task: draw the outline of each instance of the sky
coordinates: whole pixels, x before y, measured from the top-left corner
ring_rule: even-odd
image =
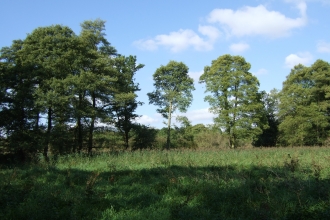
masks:
[[[141,89],[138,93],[138,101],[144,102],[143,106],[138,107],[137,112],[141,117],[137,121],[142,124],[158,128],[164,127],[164,119],[156,112],[157,106],[149,105],[147,93],[154,91],[152,76],[161,65],[165,65],[171,60],[185,63],[189,68],[189,74],[195,81],[194,100],[186,113],[175,112],[174,116],[185,115],[194,124],[200,123],[211,124],[214,116],[208,110],[209,104],[204,102],[205,92],[205,86],[198,83],[199,77],[203,72],[205,66],[210,66],[212,61],[225,54],[238,55],[243,56],[251,65],[250,72],[256,76],[260,83],[260,90],[269,91],[274,88],[281,90],[283,82],[293,66],[300,63],[307,66],[320,59],[330,62],[330,0],[238,0],[232,1],[210,0],[205,1],[197,0],[100,0],[96,1],[86,0],[10,0],[0,0],[0,47],[10,46],[13,40],[23,39],[36,28],[58,24],[70,27],[77,35],[81,32],[80,24],[86,20],[102,19],[106,21],[106,37],[119,53],[126,56],[133,55],[137,57],[138,62],[146,66],[137,72],[135,78]]]

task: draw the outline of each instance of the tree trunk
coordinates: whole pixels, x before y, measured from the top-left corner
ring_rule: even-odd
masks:
[[[74,137],[73,141],[74,145],[73,143],[73,150],[72,148],[73,153],[76,153],[77,151],[77,143],[76,145],[77,141],[77,138],[78,140],[77,135],[77,127],[78,129],[77,125],[77,123],[73,130],[73,139]]]
[[[82,130],[81,117],[78,117],[77,123],[78,137],[78,153],[81,153],[82,147],[83,149],[82,136]]]
[[[129,147],[129,133],[126,129],[125,131],[125,135],[124,133],[125,137],[125,145],[126,151]]]
[[[168,151],[170,148],[170,138],[171,122],[171,116],[172,106],[172,102],[170,102],[169,109],[168,125],[167,139],[167,143],[166,148]]]
[[[129,133],[131,129],[130,123],[130,119],[126,116],[128,115],[125,115],[124,127],[125,143],[126,151],[129,147]]]
[[[78,114],[77,120],[78,136],[78,153],[81,153],[82,147],[83,149],[82,132],[82,128],[81,117],[79,113]],[[81,109],[82,103],[82,96],[83,95],[79,94],[79,109]]]
[[[92,151],[93,145],[93,135],[95,120],[95,113],[94,111],[93,113],[93,114],[91,118],[91,122],[89,132],[88,149],[88,154],[90,155]],[[95,112],[96,111],[96,106],[95,93],[93,93],[92,96],[92,107]]]
[[[93,146],[93,133],[94,129],[95,117],[92,117],[89,131],[89,135],[88,146],[88,154],[91,154]]]
[[[231,148],[235,148],[237,147],[236,138],[235,139],[236,133],[236,110],[238,106],[238,99],[237,95],[238,85],[234,85],[236,86],[234,88],[236,93],[235,94],[234,112],[233,116],[232,129],[231,127],[232,132],[231,137],[232,141]]]
[[[50,137],[52,125],[52,110],[50,106],[48,109],[48,118],[47,135],[46,144],[44,148],[43,155],[46,161],[48,162],[49,160],[48,156],[48,152],[50,144]]]
[[[35,127],[35,131],[38,131],[39,129],[39,119],[40,121],[39,110],[36,115]]]

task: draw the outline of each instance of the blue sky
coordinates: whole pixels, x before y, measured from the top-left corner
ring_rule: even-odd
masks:
[[[141,90],[138,94],[138,100],[146,103],[137,109],[137,113],[142,116],[138,122],[155,127],[163,127],[163,119],[156,112],[156,106],[150,105],[146,94],[153,91],[153,83],[152,76],[156,69],[172,60],[184,62],[189,68],[189,74],[196,80],[193,103],[186,114],[179,113],[175,115],[186,115],[194,124],[198,123],[211,124],[213,115],[208,110],[209,104],[204,102],[204,86],[197,83],[199,77],[203,72],[204,66],[211,65],[212,61],[225,54],[242,55],[251,65],[251,71],[260,80],[260,89],[268,91],[274,88],[281,89],[283,82],[293,66],[300,63],[308,66],[318,59],[322,59],[329,62],[330,58],[330,0],[239,0],[231,1],[209,0],[205,1],[191,0],[127,0],[123,1],[113,0],[101,0],[97,1],[83,0],[72,0],[68,1],[60,0],[33,0],[29,1],[21,0],[14,0],[10,1],[0,0],[1,11],[0,16],[0,47],[10,46],[12,40],[23,39],[37,27],[59,24],[68,26],[78,35],[80,31],[80,22],[99,18],[106,21],[106,30],[107,38],[121,55],[136,55],[139,63],[146,64],[136,75],[136,81],[140,84]]]

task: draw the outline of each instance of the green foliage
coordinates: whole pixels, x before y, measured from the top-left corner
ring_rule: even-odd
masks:
[[[90,154],[94,146],[94,141],[95,126],[99,121],[117,126],[118,130],[124,134],[125,143],[120,145],[128,147],[129,133],[133,126],[132,122],[137,116],[134,112],[141,102],[136,101],[136,93],[140,89],[134,81],[134,74],[145,65],[136,64],[136,56],[118,56],[116,49],[105,39],[105,21],[98,19],[93,21],[86,21],[81,24],[82,31],[78,37],[69,27],[58,25],[37,28],[23,40],[13,41],[12,47],[3,47],[0,52],[0,117],[4,120],[0,120],[0,138],[3,138],[1,149],[5,152],[24,152],[28,154],[42,152],[47,159],[49,151],[55,154],[64,154],[72,152],[82,152],[86,146]],[[118,146],[120,141],[116,141],[108,147]],[[97,141],[98,145],[104,146],[105,140],[101,144]],[[117,138],[118,134],[112,136]],[[34,136],[29,135],[39,134]]]
[[[310,146],[315,145],[322,145],[328,137],[330,124],[329,123],[329,90],[330,64],[321,60],[317,60],[311,67],[306,67],[302,65],[295,66],[283,84],[283,89],[280,93],[279,117],[280,121],[279,129],[281,137],[281,143],[284,145],[299,146],[306,145]]]
[[[88,152],[91,153],[93,146],[94,127],[97,120],[104,120],[108,118],[108,113],[109,106],[113,97],[114,85],[116,82],[116,74],[113,65],[112,57],[117,55],[117,51],[110,44],[105,37],[105,21],[99,19],[92,21],[86,21],[81,24],[82,29],[79,38],[81,48],[81,52],[79,66],[79,70],[71,79],[73,85],[73,101],[75,107],[74,116],[76,120],[76,126],[78,130],[78,151],[82,150],[82,123],[84,120],[88,127]]]
[[[191,124],[187,117],[183,116],[179,116],[175,118],[177,119],[176,120],[181,123],[182,126],[179,128],[180,127],[175,127],[176,133],[177,134],[176,137],[178,146],[182,147],[183,148],[196,148],[197,146],[194,140],[195,134],[196,136],[195,130]]]
[[[264,108],[262,113],[264,116],[265,120],[267,120],[269,127],[263,128],[263,131],[253,143],[254,146],[261,147],[268,147],[277,146],[278,138],[279,134],[278,130],[279,122],[278,116],[279,106],[279,91],[275,89],[272,89],[269,94],[263,91],[261,94],[262,96],[261,101],[263,102]]]
[[[155,91],[148,93],[150,104],[154,104],[159,107],[157,110],[164,118],[168,119],[167,125],[168,129],[167,142],[167,149],[171,148],[170,147],[170,139],[171,121],[172,113],[177,110],[181,112],[185,112],[190,105],[193,99],[191,91],[195,89],[193,83],[193,79],[189,77],[188,72],[188,68],[183,62],[170,61],[166,66],[162,66],[156,70],[156,71],[153,75]]]
[[[17,40],[13,42],[12,47],[5,47],[0,50],[0,63],[1,67],[0,80],[0,128],[0,136],[7,137],[7,142],[5,152],[19,152],[21,158],[29,157],[28,155],[35,154],[40,148],[39,144],[30,145],[29,141],[40,143],[43,141],[38,141],[40,132],[38,126],[38,110],[35,108],[36,102],[34,97],[36,80],[33,74],[33,68],[29,65],[23,65],[21,60],[20,53],[23,47],[23,41]]]
[[[158,112],[162,114],[164,118],[169,118],[169,113],[173,113],[177,109],[182,112],[185,112],[191,103],[193,98],[191,92],[194,88],[193,83],[193,79],[189,77],[188,72],[188,68],[183,62],[170,61],[166,66],[162,66],[156,70],[157,71],[153,74],[154,84],[156,90],[152,93],[148,93],[150,104],[154,104],[159,106]]]
[[[34,94],[35,100],[35,108],[37,112],[37,117],[39,121],[40,114],[46,114],[47,120],[46,141],[44,144],[44,148],[43,153],[46,158],[48,155],[48,151],[51,146],[51,139],[54,122],[62,124],[68,120],[70,108],[69,98],[70,96],[68,87],[66,83],[66,78],[75,70],[76,58],[79,53],[77,37],[69,27],[58,25],[36,28],[23,42],[23,46],[19,53],[20,58],[23,64],[33,68],[33,75],[35,80],[35,84],[33,87],[37,88]],[[39,124],[38,120],[35,124]]]
[[[132,129],[132,150],[153,149],[155,146],[157,131],[156,129],[144,125],[138,124],[134,124],[133,128]]]
[[[219,130],[213,130],[209,128],[207,130],[203,130],[200,132],[195,133],[194,140],[197,146],[197,149],[228,149],[229,144],[229,140],[227,136],[219,132]]]
[[[205,149],[226,149],[229,145],[227,137],[219,132],[219,129],[215,129],[212,127],[206,127],[205,125],[201,124],[192,125],[186,117],[177,117],[177,121],[181,121],[181,127],[174,126],[174,128],[171,128],[171,149],[196,149],[200,150]],[[158,131],[156,137],[156,142],[153,149],[162,149],[166,147],[167,133],[167,128],[163,128]]]
[[[209,110],[218,116],[213,120],[220,128],[224,132],[229,136],[230,146],[234,148],[239,145],[240,140],[249,141],[255,140],[258,135],[262,133],[262,128],[268,126],[262,119],[262,110],[263,106],[260,99],[260,95],[258,91],[259,83],[256,77],[249,72],[251,65],[245,61],[244,57],[238,56],[224,55],[213,61],[211,66],[206,66],[203,73],[200,78],[200,83],[206,83],[206,92],[209,92],[213,95],[207,95],[204,101],[208,101],[211,107]]]
[[[129,134],[130,130],[134,127],[134,120],[139,116],[135,113],[137,106],[144,104],[136,100],[137,96],[135,93],[140,90],[139,85],[134,82],[134,76],[137,71],[145,66],[142,64],[136,64],[136,57],[134,56],[124,57],[126,56],[119,56],[114,59],[114,64],[116,71],[117,81],[114,87],[115,94],[111,109],[112,119],[113,117],[115,127],[121,132],[124,138],[125,144],[125,148],[128,149],[129,145]]]
[[[121,150],[123,145],[125,144],[121,134],[116,131],[116,129],[109,127],[96,127],[94,131],[94,135],[93,140],[94,148],[98,151],[107,151],[105,152],[111,151],[109,152],[114,151]]]

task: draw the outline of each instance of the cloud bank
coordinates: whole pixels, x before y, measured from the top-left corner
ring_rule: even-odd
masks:
[[[206,17],[207,25],[199,25],[197,32],[190,29],[181,29],[165,34],[160,34],[147,39],[140,39],[132,43],[139,49],[153,51],[162,48],[167,49],[174,53],[177,53],[191,48],[197,51],[209,51],[213,49],[215,44],[219,38],[225,34],[226,38],[236,37],[240,38],[250,36],[263,36],[271,39],[289,36],[293,30],[304,27],[308,21],[306,13],[307,9],[307,4],[301,0],[286,0],[287,3],[294,4],[299,12],[299,16],[295,18],[288,17],[280,12],[279,11],[269,10],[265,5],[259,5],[255,7],[246,6],[236,10],[228,9],[213,9]],[[240,53],[250,48],[248,44],[239,43],[230,45],[230,50],[235,53]]]
[[[301,16],[297,18],[291,18],[287,17],[279,12],[275,11],[271,11],[267,9],[264,5],[261,5],[254,7],[247,6],[242,8],[235,11],[230,9],[215,9],[209,14],[208,19],[209,22],[219,24],[226,33],[230,36],[235,36],[240,37],[247,36],[260,35],[272,38],[284,37],[289,35],[293,29],[302,27],[307,24],[307,18],[306,14],[307,6],[305,2],[300,2],[296,4]]]
[[[198,29],[200,35],[189,29],[181,29],[178,31],[167,34],[162,34],[150,39],[142,39],[134,42],[133,44],[139,48],[143,50],[155,50],[162,46],[166,48],[170,49],[170,51],[176,53],[187,49],[190,47],[198,51],[207,51],[213,49],[213,45],[220,35],[220,31],[216,28],[211,26],[202,26],[200,25]],[[199,36],[203,35],[204,37]]]

